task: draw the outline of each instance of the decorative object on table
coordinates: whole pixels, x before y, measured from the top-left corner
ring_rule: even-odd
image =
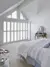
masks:
[[[47,38],[46,28],[44,26],[40,26],[38,30],[35,34],[35,39],[40,38],[38,37]]]
[[[3,67],[9,67],[9,50],[6,50],[2,48],[0,48],[0,66]]]
[[[9,51],[2,48],[0,48],[0,54],[3,54],[6,53],[4,54],[9,53]]]

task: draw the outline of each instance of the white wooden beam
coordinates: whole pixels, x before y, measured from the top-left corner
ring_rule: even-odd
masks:
[[[16,19],[10,18],[4,18],[1,20],[9,22],[18,22],[27,23],[29,21],[25,20]]]
[[[17,18],[20,19],[20,12],[17,8]]]
[[[28,19],[24,12],[22,10],[21,12],[25,18],[27,21]]]

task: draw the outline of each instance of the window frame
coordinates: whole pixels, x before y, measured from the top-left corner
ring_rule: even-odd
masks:
[[[13,42],[28,41],[31,40],[31,28],[30,28],[30,32],[29,33],[30,33],[30,39],[28,39],[28,24],[30,24],[30,23],[28,23],[28,20],[25,19],[20,19],[20,17],[18,18],[18,14],[21,15],[19,14],[20,12],[18,13],[18,11],[17,12],[18,13],[17,15],[17,18],[12,18],[12,14],[7,16],[6,18],[4,18],[4,21],[6,21],[6,31],[3,30],[3,33],[6,32],[6,42],[3,41],[3,43],[13,43]],[[7,42],[7,32],[10,32],[10,42]],[[7,31],[7,23],[10,22],[10,31]],[[22,24],[22,29],[21,30],[18,30],[18,22],[19,24]],[[16,31],[14,31],[14,23],[17,23],[17,30]],[[16,41],[14,41],[15,38],[14,38],[14,34],[16,32],[17,34],[16,34],[17,35],[17,40]],[[13,41],[11,41],[11,33],[13,32]],[[13,22],[13,31],[11,31],[11,24]],[[19,40],[18,40],[18,32],[21,32],[19,33],[20,34],[20,36],[19,36]],[[25,29],[23,30],[23,23],[25,27]],[[25,33],[25,39],[23,39],[24,35],[23,33]],[[20,33],[22,33],[22,37],[21,37],[21,34]],[[4,25],[3,25],[3,29],[4,29]],[[9,16],[9,17],[8,16]],[[4,23],[4,22],[3,22]],[[25,24],[24,23],[25,23]],[[26,24],[27,24],[27,25]],[[20,25],[21,26],[21,25]],[[27,26],[27,27],[26,26]],[[31,27],[31,26],[30,26]],[[4,34],[3,34],[4,35]],[[4,36],[3,36],[4,37]],[[20,38],[21,37],[21,38]],[[4,38],[3,38],[4,39]],[[21,39],[21,40],[20,40]]]
[[[9,43],[9,42],[17,42],[17,41],[28,41],[29,39],[28,39],[28,27],[26,28],[26,24],[28,24],[27,22],[26,23],[25,22],[13,22],[13,30],[11,30],[11,22],[10,22],[10,31],[7,31],[7,26],[6,26],[6,31],[3,30],[3,33],[6,32],[6,42],[5,43]],[[17,29],[17,30],[14,30],[14,25],[15,25],[15,23],[17,23],[17,26],[18,26],[18,23],[20,24],[22,24],[22,30],[19,29],[19,30]],[[16,32],[17,33],[16,36],[18,36],[18,32],[21,32],[19,34],[22,33],[22,37],[21,37],[21,35],[19,36],[19,40],[18,40],[18,37],[17,37],[17,40],[16,41],[14,40],[14,34]],[[7,42],[7,32],[10,32],[10,41],[9,42]],[[13,41],[11,41],[11,34],[13,32]],[[23,25],[25,23],[25,30],[23,30]],[[23,38],[24,36],[23,33],[25,33],[25,39]],[[7,25],[7,22],[6,22],[6,25]],[[27,31],[27,34],[26,34]],[[28,26],[28,25],[27,25]],[[21,38],[20,38],[21,37]],[[22,39],[21,39],[22,38]]]

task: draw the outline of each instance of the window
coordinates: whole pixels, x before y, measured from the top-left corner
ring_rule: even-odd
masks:
[[[3,36],[4,36],[3,40],[4,38],[3,42],[5,43],[6,42],[10,42],[22,40],[26,40],[28,36],[27,33],[28,35],[27,23],[23,23],[15,22],[8,22],[4,21],[4,27],[3,30],[4,28]]]
[[[12,14],[12,18],[18,19],[17,18],[17,11],[14,11]]]
[[[16,21],[15,23],[14,21],[10,21],[9,22],[7,20],[3,22],[3,43],[15,42],[15,41],[23,41],[23,40],[29,40],[29,36],[30,36],[30,31],[29,31],[30,26],[29,26],[28,22],[23,21],[23,22],[18,21],[18,22]],[[10,18],[11,19],[12,18],[12,19],[17,19],[17,11],[14,11],[12,14],[7,16],[8,19]],[[23,20],[26,19],[23,17],[22,13],[20,13],[20,20],[23,19]],[[28,33],[29,33],[29,34]],[[29,36],[28,35],[29,35]]]
[[[11,18],[11,15],[8,15],[7,18]]]
[[[25,19],[22,13],[20,11],[20,19],[24,19],[25,21]]]
[[[7,16],[7,18],[12,18],[17,19],[17,11],[14,11],[12,14]]]

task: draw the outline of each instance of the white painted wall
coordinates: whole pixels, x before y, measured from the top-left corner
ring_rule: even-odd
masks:
[[[36,1],[32,1],[31,3],[24,7],[19,10],[23,11],[25,14],[25,16],[26,14],[28,19],[30,19],[28,20],[32,22],[32,39],[35,37],[33,37],[35,32],[36,32],[40,25],[41,26],[42,25],[46,27],[47,33],[50,34],[50,0],[34,0]]]
[[[3,23],[1,22],[3,22],[0,16],[0,45],[2,45],[3,41],[3,30],[2,32],[3,28]]]

